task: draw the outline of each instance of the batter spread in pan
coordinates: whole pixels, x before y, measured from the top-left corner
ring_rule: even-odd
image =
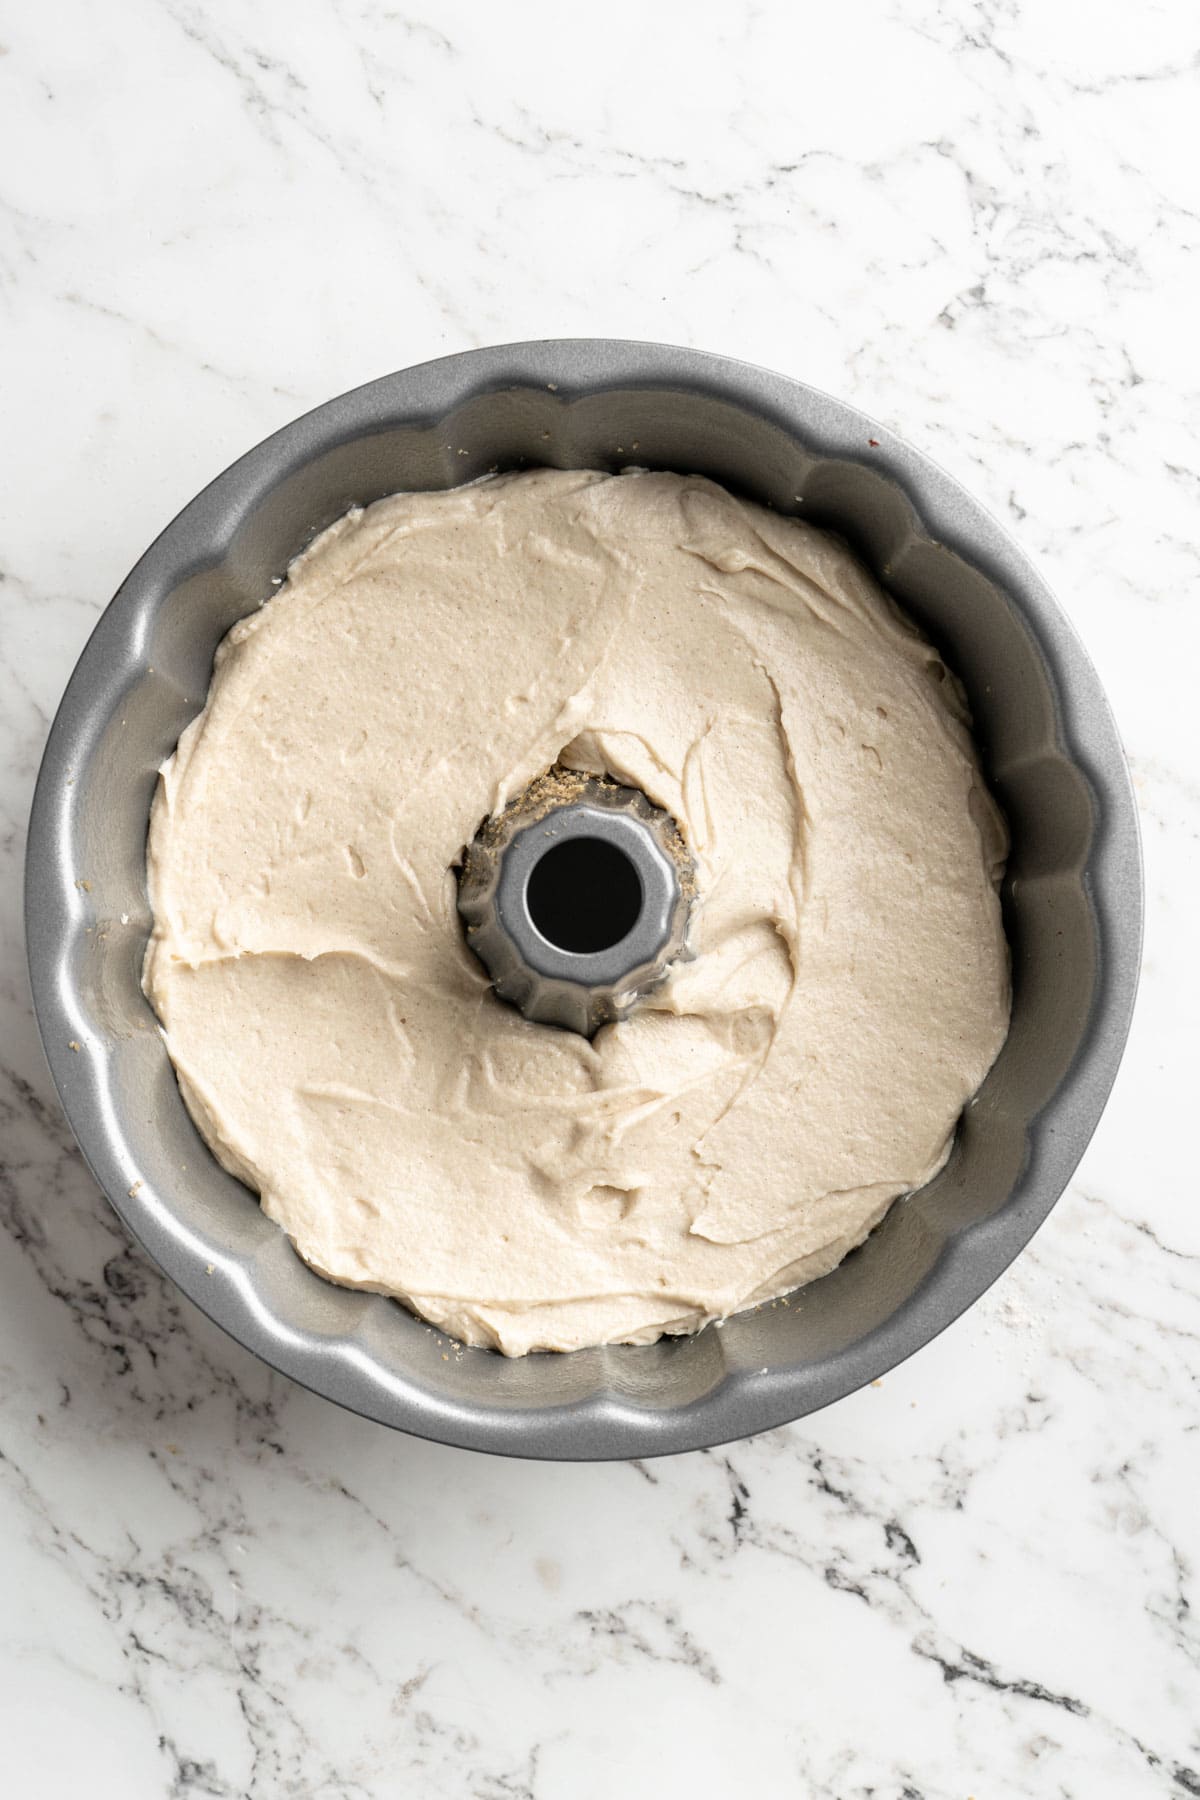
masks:
[[[188,1107],[219,1160],[252,1187],[310,1265],[339,1283],[388,1292],[458,1338],[516,1354],[688,1332],[830,1271],[900,1197],[943,1165],[958,1118],[1004,1042],[1009,1016],[1008,960],[997,895],[1006,831],[982,780],[958,683],[837,539],[734,498],[706,480],[665,474],[532,471],[441,493],[396,495],[339,520],[292,567],[284,587],[221,644],[208,702],[163,771],[147,855],[155,924],[144,973]],[[588,1038],[528,1021],[493,994],[457,917],[455,867],[482,819],[555,766],[607,775],[642,791],[677,822],[697,871],[696,953],[628,1019]]]

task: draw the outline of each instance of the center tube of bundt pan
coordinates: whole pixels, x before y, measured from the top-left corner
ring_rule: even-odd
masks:
[[[666,980],[674,963],[691,955],[688,941],[696,893],[695,869],[675,821],[640,790],[558,767],[535,780],[501,812],[485,820],[466,851],[459,877],[458,907],[468,944],[490,974],[496,995],[539,1025],[569,1029],[590,1037],[605,1024],[628,1017],[642,999]]]

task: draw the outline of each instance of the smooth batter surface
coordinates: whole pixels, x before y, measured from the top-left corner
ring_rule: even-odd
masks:
[[[1005,830],[978,771],[957,687],[940,660],[833,538],[745,503],[700,478],[536,471],[435,495],[398,495],[341,520],[294,564],[285,587],[222,643],[208,702],[165,768],[153,811],[148,860],[155,925],[144,972],[188,1106],[219,1160],[253,1187],[311,1265],[341,1283],[391,1292],[457,1337],[515,1354],[680,1333],[823,1275],[866,1235],[897,1196],[924,1183],[944,1162],[958,1116],[997,1054],[1009,1023],[1008,961],[996,893]],[[630,1020],[586,1039],[527,1021],[496,997],[462,938],[453,866],[483,818],[557,761],[638,786],[677,819],[698,866],[700,951]]]

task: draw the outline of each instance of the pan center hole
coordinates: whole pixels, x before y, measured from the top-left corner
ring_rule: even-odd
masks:
[[[643,896],[641,879],[630,857],[606,839],[578,835],[549,847],[530,872],[525,897],[531,920],[541,936],[555,948],[573,954],[593,954],[611,948],[628,935],[640,917]]]

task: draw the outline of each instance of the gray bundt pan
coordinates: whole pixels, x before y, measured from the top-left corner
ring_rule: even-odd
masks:
[[[1143,924],[1139,838],[1127,766],[1098,677],[1046,586],[998,523],[927,458],[847,406],[785,377],[716,356],[648,344],[583,339],[479,349],[388,376],[321,406],[253,449],[195,499],[146,552],[103,615],[74,672],[50,734],[33,803],[27,866],[27,932],[35,1005],[53,1080],[91,1170],[130,1230],[190,1299],[248,1349],[312,1389],[377,1421],[450,1444],[535,1458],[637,1458],[716,1444],[797,1418],[850,1393],[929,1341],[986,1290],[1046,1218],[1091,1137],[1118,1067],[1133,1006]],[[967,686],[989,776],[1011,823],[1013,849],[1003,896],[1015,977],[1012,1031],[937,1180],[894,1207],[864,1245],[787,1307],[766,1307],[690,1338],[510,1361],[485,1350],[458,1351],[390,1299],[335,1288],[307,1269],[245,1188],[218,1167],[191,1125],[138,979],[149,923],[143,864],[148,815],[158,769],[205,698],[215,647],[231,625],[269,595],[293,556],[346,509],[401,489],[443,489],[497,469],[537,464],[614,470],[632,464],[705,474],[754,499],[840,532],[938,645]]]

